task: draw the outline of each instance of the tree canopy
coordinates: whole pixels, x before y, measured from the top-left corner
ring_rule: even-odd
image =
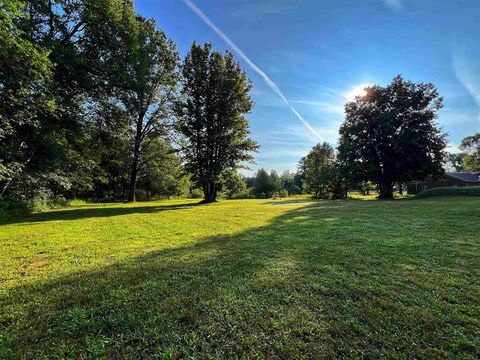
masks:
[[[254,179],[252,193],[258,197],[268,198],[272,196],[278,189],[279,186],[278,181],[278,175],[274,172],[272,177],[265,169],[261,168],[257,172]]]
[[[301,161],[300,167],[304,166],[304,173],[305,177],[304,186],[305,190],[311,194],[315,198],[338,198],[343,197],[344,193],[343,189],[344,187],[340,166],[338,165],[335,149],[329,144],[325,142],[316,145],[311,149],[309,153],[303,161]]]
[[[52,78],[52,69],[53,65],[49,58],[49,52],[31,40],[22,25],[28,18],[26,14],[26,4],[21,1],[6,1],[0,8],[0,154],[0,200],[11,185],[23,173],[29,170],[29,166],[42,150],[42,139],[45,129],[45,116],[54,116],[55,106],[55,97],[48,91]]]
[[[464,138],[461,143],[460,148],[462,150],[465,152],[463,159],[463,166],[465,170],[473,172],[480,172],[480,133],[475,134]]]
[[[393,195],[393,187],[394,183],[440,176],[443,172],[444,152],[446,144],[446,135],[439,127],[436,122],[438,110],[442,108],[442,100],[435,86],[429,83],[415,83],[404,79],[399,74],[390,84],[384,87],[378,85],[367,87],[365,96],[358,96],[345,106],[346,119],[340,128],[339,151],[340,159],[349,170],[351,176],[359,180],[375,182],[380,188],[380,197],[390,199]]]
[[[0,95],[1,99],[0,112],[0,195],[8,199],[54,199],[60,197],[77,197],[99,199],[133,199],[138,176],[147,177],[162,168],[176,177],[173,186],[185,176],[178,173],[179,159],[170,143],[164,147],[152,146],[159,151],[155,156],[153,149],[147,149],[150,145],[168,142],[166,124],[170,118],[171,102],[177,82],[176,73],[178,58],[174,45],[156,25],[154,21],[144,19],[135,13],[132,1],[118,0],[39,0],[30,2],[5,0],[0,7]],[[143,194],[153,192],[148,188],[154,182],[141,180]],[[142,155],[148,152],[149,161],[142,161]],[[164,179],[173,179],[165,174]],[[168,148],[171,154],[163,152]]]
[[[167,39],[163,31],[158,30],[154,21],[137,16],[132,25],[127,28],[129,32],[123,33],[125,37],[125,45],[123,50],[118,54],[124,67],[119,75],[113,82],[113,100],[117,104],[121,104],[118,111],[123,111],[130,125],[129,146],[131,150],[131,157],[128,201],[135,201],[135,195],[138,175],[142,170],[142,156],[149,146],[160,137],[166,135],[168,130],[167,126],[172,117],[172,110],[177,80],[177,75],[176,71],[178,59],[174,43]]]
[[[243,162],[254,160],[250,152],[258,150],[258,145],[249,138],[249,129],[248,122],[244,115],[249,113],[253,106],[249,93],[252,86],[245,73],[234,59],[232,54],[228,52],[224,55],[217,51],[212,51],[211,44],[199,45],[194,42],[182,65],[181,95],[176,107],[177,120],[176,127],[179,132],[186,140],[182,148],[187,170],[191,173],[196,184],[203,190],[206,202],[214,202],[221,187],[221,178],[223,173],[229,169],[236,168]]]
[[[375,183],[380,190],[380,197],[392,197],[394,184],[440,176],[445,165],[452,169],[475,172],[480,170],[480,134],[469,136],[462,141],[460,154],[445,154],[446,135],[436,123],[438,110],[442,108],[442,100],[434,84],[409,82],[399,75],[387,86],[374,85],[367,88],[365,96],[359,96],[345,106],[346,117],[341,127],[338,149],[326,143],[315,145],[307,156],[301,159],[296,173],[258,170],[254,179],[245,179],[237,172],[253,161],[253,154],[260,146],[251,139],[247,116],[254,106],[250,93],[253,85],[232,54],[213,50],[211,45],[194,43],[181,63],[174,43],[154,22],[136,14],[132,0],[4,0],[0,8],[0,166],[0,200],[51,200],[77,197],[86,199],[135,201],[137,196],[144,198],[203,192],[205,202],[215,201],[220,193],[230,198],[240,195],[266,197],[277,193],[294,194],[306,192],[320,198],[344,197],[348,187],[367,191]]]

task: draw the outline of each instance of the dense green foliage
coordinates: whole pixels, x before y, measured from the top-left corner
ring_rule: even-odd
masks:
[[[435,177],[443,174],[444,151],[446,144],[446,136],[436,124],[437,112],[442,106],[442,100],[433,84],[425,83],[415,83],[405,80],[399,75],[388,85],[384,87],[376,85],[366,88],[366,95],[356,97],[354,101],[347,103],[345,107],[346,118],[340,129],[339,150],[340,158],[347,171],[347,177],[352,181],[371,181],[378,184],[381,198],[392,198],[394,184],[413,180],[420,181],[430,177]]]
[[[304,160],[304,174],[305,178],[304,183],[304,190],[311,194],[315,198],[340,198],[345,197],[345,182],[342,176],[340,165],[337,160],[335,151],[333,147],[327,143],[323,142],[314,146]]]
[[[252,193],[257,197],[262,198],[266,198],[270,197],[278,191],[280,187],[280,180],[277,174],[273,170],[270,174],[264,169],[259,169],[256,174],[254,180],[253,184]]]
[[[234,200],[199,206],[191,200],[122,204],[89,205],[47,212],[17,219],[0,227],[0,358],[118,358],[282,358],[479,358],[480,258],[479,239],[480,197],[447,197],[420,200],[376,201],[340,200],[317,201],[296,199],[276,200]]]
[[[53,115],[55,103],[53,96],[47,92],[52,76],[52,64],[48,56],[48,51],[39,46],[27,36],[24,24],[28,19],[25,14],[26,4],[22,1],[7,1],[0,6],[0,159],[0,199],[4,198],[9,188],[15,185],[14,180],[24,173],[35,174],[39,176],[47,171],[48,165],[39,163],[39,158],[46,155],[52,157],[55,152],[53,148],[52,139],[49,133],[55,130],[54,121],[45,118]]]
[[[286,191],[288,195],[297,195],[302,193],[302,186],[301,175],[298,173],[293,173],[287,170],[280,175],[280,184],[282,191],[282,192]]]
[[[461,141],[460,149],[464,151],[463,164],[463,169],[467,171],[476,172],[480,172],[480,132],[473,135],[465,138]]]
[[[236,198],[243,197],[247,196],[247,189],[246,182],[243,176],[234,170],[224,172],[222,180],[222,187],[227,199],[231,199]]]
[[[231,53],[223,55],[219,52],[211,50],[211,44],[201,46],[194,43],[186,57],[182,66],[182,83],[181,96],[176,107],[178,119],[177,124],[177,130],[187,139],[182,149],[186,160],[186,168],[193,176],[193,180],[204,192],[206,202],[212,202],[216,200],[218,194],[222,187],[221,179],[225,172],[230,172],[239,167],[241,162],[252,161],[251,152],[257,150],[258,145],[248,137],[249,133],[248,120],[243,116],[250,112],[253,106],[249,93],[252,86]]]
[[[441,187],[429,189],[421,192],[414,197],[416,198],[425,198],[437,196],[480,196],[480,186],[463,186],[461,187]]]
[[[280,175],[275,171],[273,169],[269,174],[265,169],[261,168],[256,172],[254,177],[248,178],[245,179],[247,186],[247,192],[246,197],[265,198],[281,195],[282,196],[288,196],[303,194],[303,181],[304,175],[298,172],[297,173],[293,173],[287,170]]]
[[[121,72],[113,82],[114,90],[114,105],[120,102],[121,106],[117,105],[118,111],[123,112],[121,118],[127,119],[131,134],[129,138],[129,148],[131,152],[131,162],[129,170],[129,178],[128,201],[135,201],[136,195],[137,181],[139,176],[152,176],[152,172],[145,172],[144,159],[146,153],[151,145],[168,132],[168,122],[172,117],[172,109],[177,79],[176,71],[178,59],[174,43],[166,38],[165,34],[156,28],[154,20],[146,20],[138,16],[126,30],[122,42],[128,44],[119,55],[119,61],[122,66]]]
[[[147,20],[135,13],[132,1],[116,0],[46,0],[28,1],[4,0],[0,9],[0,141],[0,199],[41,201],[45,203],[76,197],[98,200],[135,200],[136,194],[142,197],[180,195],[189,190],[189,177],[196,174],[192,167],[185,169],[179,156],[179,145],[173,132],[173,104],[177,100],[178,70],[179,59],[173,42],[158,28],[153,20]],[[211,73],[206,91],[209,110],[200,120],[210,124],[213,116],[217,121],[213,131],[208,130],[208,156],[221,152],[225,155],[214,156],[207,177],[213,176],[214,194],[221,190],[220,180],[226,171],[235,172],[240,162],[251,159],[249,152],[257,147],[248,137],[248,122],[243,116],[253,107],[248,94],[251,86],[231,54],[224,56],[217,52],[211,52],[209,61]],[[188,91],[197,91],[191,82],[192,88],[182,87],[182,101],[186,101]],[[177,127],[185,135],[184,117],[180,116]],[[188,63],[199,59],[190,57],[185,60],[183,75],[187,75]],[[210,51],[210,45],[197,48]],[[183,154],[189,159],[188,146]],[[223,101],[211,101],[219,96]]]

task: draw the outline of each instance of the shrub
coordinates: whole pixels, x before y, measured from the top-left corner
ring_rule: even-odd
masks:
[[[52,202],[47,199],[41,198],[36,198],[28,201],[28,206],[31,212],[42,212],[47,210],[52,207]]]
[[[245,189],[233,195],[230,199],[252,199],[256,198],[254,194],[249,190],[251,189]]]
[[[52,208],[70,206],[79,206],[87,204],[84,200],[74,199],[69,201],[62,197],[58,197],[54,199],[46,197],[37,197],[28,201],[14,200],[8,200],[0,201],[0,219],[7,219],[37,212],[42,212]]]
[[[416,199],[421,198],[425,198],[437,196],[480,196],[480,186],[469,187],[467,186],[465,187],[441,187],[429,189],[424,191],[420,193],[415,196]]]
[[[289,195],[288,191],[285,189],[281,189],[277,191],[277,195],[285,197],[288,197]]]
[[[68,205],[73,207],[85,205],[88,203],[84,200],[78,199],[73,199],[68,202]]]
[[[66,199],[62,196],[52,197],[48,197],[38,196],[28,201],[28,205],[31,212],[42,212],[50,209],[69,206],[70,205],[70,201]]]
[[[193,189],[190,194],[189,197],[189,198],[194,199],[200,199],[204,197],[204,194],[202,190],[200,189]]]
[[[4,201],[0,201],[0,219],[4,219],[18,216],[27,214],[30,212],[30,208],[28,203],[23,201],[12,201],[6,200]]]

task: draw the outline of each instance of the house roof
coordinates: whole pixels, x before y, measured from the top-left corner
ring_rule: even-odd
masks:
[[[453,178],[461,181],[467,183],[479,183],[480,185],[480,173],[476,173],[458,172],[447,172],[446,175]]]

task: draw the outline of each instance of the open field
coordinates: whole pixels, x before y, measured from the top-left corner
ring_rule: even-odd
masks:
[[[312,201],[304,199],[225,201],[208,205],[197,205],[193,199],[142,203],[89,205],[40,213],[0,225],[0,358],[189,358],[232,358],[236,356],[278,358],[326,357],[473,358],[480,358],[480,198],[447,197],[418,200],[376,201]]]

